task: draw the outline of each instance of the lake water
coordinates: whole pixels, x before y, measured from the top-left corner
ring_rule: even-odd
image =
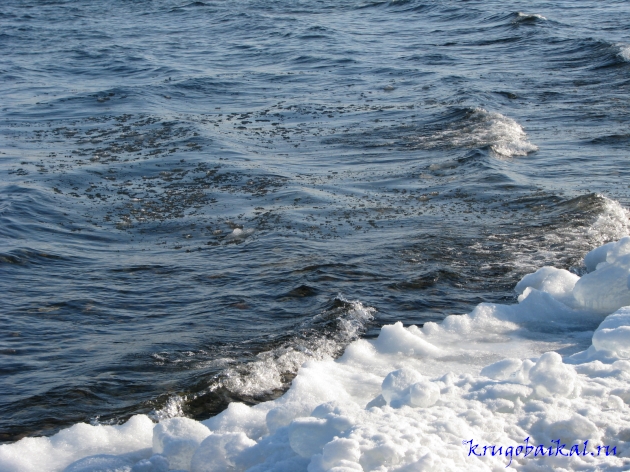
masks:
[[[304,360],[339,355],[350,341],[362,336],[373,338],[385,323],[421,324],[468,312],[481,301],[515,303],[514,285],[523,275],[547,264],[583,274],[581,259],[590,249],[628,233],[630,129],[630,5],[624,1],[316,1],[57,1],[5,0],[0,9],[0,440],[9,443],[25,436],[48,435],[77,422],[118,423],[139,412],[158,419],[180,414],[203,420],[225,409],[231,400],[252,404],[281,396]]]

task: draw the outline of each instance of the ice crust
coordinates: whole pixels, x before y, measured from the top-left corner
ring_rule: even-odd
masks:
[[[303,471],[308,472],[394,471],[597,470],[630,470],[630,236],[594,249],[584,258],[588,273],[580,277],[567,271],[545,266],[517,283],[518,305],[480,304],[470,314],[449,316],[441,323],[428,322],[421,328],[397,323],[383,327],[377,339],[352,341],[341,358],[305,361],[286,394],[276,400],[251,406],[233,402],[222,414],[201,423],[187,418],[167,418],[155,424],[145,415],[135,416],[121,426],[93,426],[80,423],[49,438],[26,438],[10,445],[0,446],[0,471],[133,472]],[[598,444],[615,447],[616,455],[539,457],[469,456],[468,440],[482,445],[520,446],[527,437],[531,444],[552,446],[555,439],[570,446],[589,440],[589,451],[597,451]]]

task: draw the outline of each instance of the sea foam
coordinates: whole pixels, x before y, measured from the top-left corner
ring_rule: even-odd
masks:
[[[538,14],[530,14],[522,12],[518,12],[516,16],[520,19],[528,19],[526,20],[532,19],[547,20],[547,18],[542,15]]]
[[[328,356],[304,361],[285,396],[252,407],[235,402],[219,415],[201,423],[187,418],[167,418],[155,425],[147,416],[137,415],[121,426],[76,425],[49,438],[28,438],[0,447],[0,471],[134,472],[287,471],[323,472],[378,471],[470,471],[513,470],[627,470],[630,465],[630,301],[630,236],[588,252],[584,260],[589,272],[581,277],[562,269],[544,267],[524,277],[516,287],[519,303],[512,305],[481,303],[469,314],[448,316],[443,322],[405,327],[400,323],[383,326],[377,339],[353,341],[337,361]],[[598,444],[616,448],[614,454],[528,457],[470,454],[471,443],[519,447],[526,438],[533,444],[578,444],[596,452]]]
[[[463,118],[451,123],[446,128],[427,136],[415,138],[417,142],[430,147],[440,146],[457,147],[488,147],[496,157],[505,157],[524,156],[538,150],[538,147],[527,140],[527,136],[522,126],[511,118],[496,112],[491,112],[481,108],[476,108],[468,111]]]

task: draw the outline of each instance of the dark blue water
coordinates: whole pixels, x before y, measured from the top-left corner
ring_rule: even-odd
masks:
[[[588,250],[628,231],[624,208],[630,204],[630,5],[625,1],[289,1],[57,1],[5,0],[0,6],[0,441],[50,433],[78,421],[119,422],[136,412],[208,418],[236,399],[250,404],[280,395],[304,359],[338,355],[355,336],[373,336],[382,324],[399,320],[414,325],[468,311],[479,302],[514,300],[513,285],[524,274],[547,263],[580,272],[579,260]]]

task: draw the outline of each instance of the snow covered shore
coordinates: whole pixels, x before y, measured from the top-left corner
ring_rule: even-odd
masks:
[[[13,444],[0,446],[0,471],[130,472],[300,471],[317,472],[386,471],[603,470],[628,470],[630,464],[630,236],[591,251],[584,259],[589,272],[581,278],[565,270],[546,267],[524,277],[517,286],[518,305],[480,304],[470,314],[449,316],[442,322],[404,328],[401,323],[384,326],[376,340],[359,340],[350,344],[341,358],[305,362],[288,392],[277,400],[250,407],[236,402],[217,417],[201,422],[185,418],[169,418],[156,425],[145,415],[137,415],[121,426],[75,425],[49,438],[25,438]]]

